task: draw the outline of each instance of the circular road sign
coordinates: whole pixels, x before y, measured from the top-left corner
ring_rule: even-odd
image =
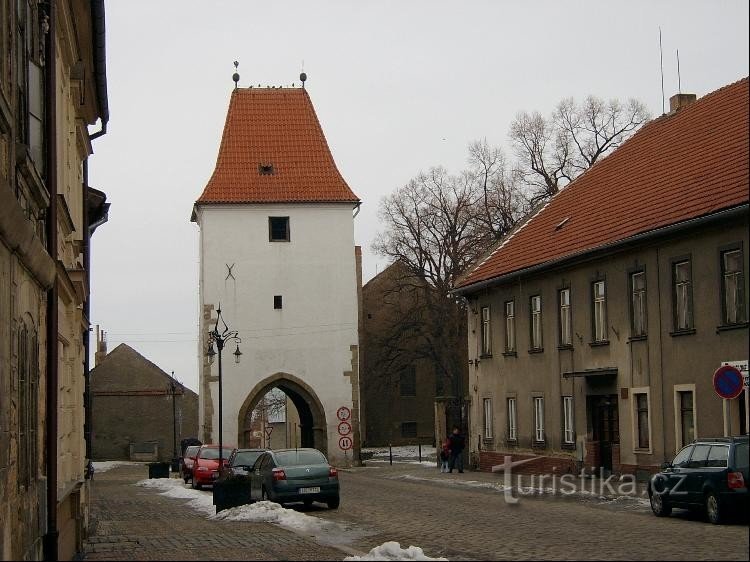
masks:
[[[349,419],[351,415],[351,411],[348,407],[344,406],[341,406],[337,411],[337,418],[341,421],[345,421]]]
[[[349,450],[353,447],[353,442],[351,438],[347,436],[342,436],[339,441],[339,445],[340,449],[345,450],[343,451]]]
[[[338,433],[343,436],[349,435],[351,433],[352,429],[350,424],[346,421],[343,421],[338,424]]]
[[[744,384],[742,373],[735,367],[729,365],[725,365],[717,369],[713,376],[713,386],[718,396],[725,399],[733,399],[738,397],[742,392]]]

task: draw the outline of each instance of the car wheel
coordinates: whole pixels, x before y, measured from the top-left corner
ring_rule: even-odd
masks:
[[[664,497],[664,494],[652,492],[650,495],[650,505],[653,513],[658,517],[666,517],[670,515],[672,511],[672,507],[668,505],[668,504]]]
[[[706,514],[710,522],[717,525],[722,523],[724,519],[724,509],[717,495],[713,491],[706,493],[705,500],[705,506]]]
[[[340,496],[335,496],[337,497],[327,500],[327,505],[329,509],[336,509],[339,507],[340,503]]]
[[[197,483],[195,477],[193,477],[191,485],[192,489],[199,490],[203,489],[202,488],[201,484]]]

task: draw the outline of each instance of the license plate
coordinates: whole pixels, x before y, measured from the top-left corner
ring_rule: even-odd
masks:
[[[320,487],[307,487],[305,488],[300,488],[299,491],[300,494],[307,494],[320,493]]]

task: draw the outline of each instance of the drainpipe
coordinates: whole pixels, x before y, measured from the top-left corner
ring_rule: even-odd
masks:
[[[43,543],[45,560],[58,560],[57,496],[58,462],[58,342],[58,293],[56,277],[47,295],[47,341],[46,358],[47,374],[46,397],[46,451],[47,473],[47,531]],[[49,0],[48,7],[49,29],[45,50],[46,70],[45,93],[46,163],[46,186],[50,195],[50,202],[47,218],[47,252],[57,265],[57,140],[56,113],[56,4],[54,0]]]
[[[85,457],[90,464],[92,456],[92,410],[90,380],[90,294],[86,294],[84,302],[85,329],[83,330],[84,358],[84,423]],[[88,196],[89,189],[88,178],[88,156],[83,162],[82,202],[83,248],[83,263],[86,279],[86,286],[90,288],[90,235],[91,231],[89,227]],[[85,471],[86,478],[90,477],[90,467],[87,463]]]

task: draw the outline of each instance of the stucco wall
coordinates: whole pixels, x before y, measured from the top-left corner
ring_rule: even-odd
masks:
[[[203,305],[221,305],[223,317],[232,330],[237,330],[241,338],[242,362],[238,365],[233,362],[234,343],[225,350],[223,365],[223,442],[235,445],[239,434],[239,413],[250,392],[261,381],[280,372],[299,378],[313,388],[325,411],[329,458],[341,462],[351,461],[351,452],[346,456],[339,450],[336,411],[341,406],[352,407],[352,388],[349,373],[356,368],[357,318],[356,272],[351,204],[290,204],[286,205],[262,205],[204,206],[198,210],[197,221],[200,227],[200,332],[202,338],[213,327],[204,315]],[[205,338],[198,349],[202,388],[201,400],[214,400],[212,419],[206,420],[206,409],[200,405],[200,428],[208,427],[211,440],[218,442],[218,361],[206,372],[202,355],[205,350]],[[269,242],[268,219],[272,216],[290,216],[290,242]],[[274,310],[274,295],[282,295],[283,309]],[[231,277],[227,266],[233,266]]]

